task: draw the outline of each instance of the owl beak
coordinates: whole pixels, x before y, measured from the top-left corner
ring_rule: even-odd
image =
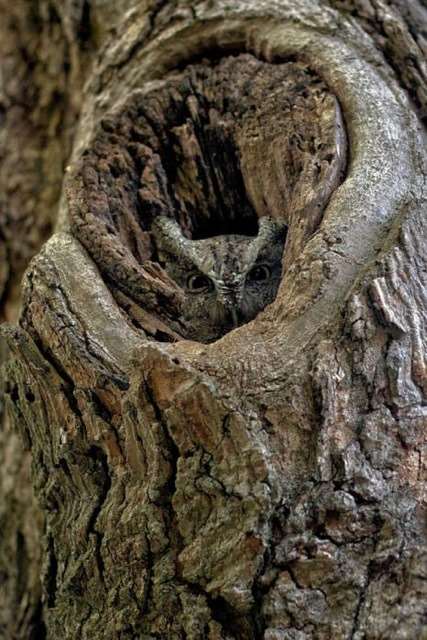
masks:
[[[233,321],[233,326],[236,327],[239,325],[238,315],[236,310],[234,306],[230,308],[230,314]]]
[[[237,327],[240,323],[239,321],[238,306],[235,300],[229,297],[223,296],[221,302],[227,314],[231,320],[233,327]]]
[[[228,317],[231,321],[232,326],[236,327],[240,325],[238,309],[239,309],[238,296],[235,291],[230,291],[230,289],[225,287],[218,287],[218,301],[222,306],[227,314]]]

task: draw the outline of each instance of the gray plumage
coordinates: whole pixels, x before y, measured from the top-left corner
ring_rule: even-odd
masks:
[[[185,237],[179,225],[172,219],[160,215],[153,223],[152,234],[155,241],[160,264],[167,273],[182,289],[185,295],[181,320],[186,329],[186,338],[204,342],[212,342],[233,328],[252,320],[263,308],[274,300],[281,278],[282,257],[286,233],[286,226],[266,217],[260,219],[257,237],[233,234],[213,236],[205,239],[193,240]]]

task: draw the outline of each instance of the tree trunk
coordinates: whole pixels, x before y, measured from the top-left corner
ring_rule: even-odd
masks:
[[[426,8],[419,0],[283,0],[108,2],[21,1],[1,8],[6,18],[0,52],[4,59],[2,183],[0,292],[5,320],[18,318],[18,281],[32,254],[37,253],[24,275],[22,309],[15,325],[4,325],[4,398],[7,409],[0,441],[2,466],[0,629],[4,638],[131,639],[261,639],[270,640],[422,638],[426,572],[423,521],[425,470],[427,288],[425,198]],[[150,225],[160,215],[176,219],[189,239],[224,233],[251,233],[265,215],[287,226],[282,279],[275,301],[250,322],[212,342],[200,340],[182,320],[183,294],[160,266]],[[53,224],[56,232],[39,251]]]

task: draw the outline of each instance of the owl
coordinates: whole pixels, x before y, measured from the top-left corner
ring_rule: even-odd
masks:
[[[286,235],[286,226],[268,217],[260,218],[257,236],[227,234],[201,239],[190,239],[184,236],[181,228],[175,220],[161,215],[153,223],[151,231],[156,247],[159,263],[169,276],[184,292],[184,301],[181,311],[180,323],[185,327],[185,338],[207,343],[214,341],[232,329],[253,319],[263,308],[274,300],[281,279],[282,259]]]

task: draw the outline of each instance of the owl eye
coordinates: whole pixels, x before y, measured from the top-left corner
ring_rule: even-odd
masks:
[[[210,278],[204,275],[200,274],[194,274],[189,276],[187,280],[187,288],[191,291],[195,293],[201,293],[209,291],[213,289],[213,284]]]
[[[249,272],[247,278],[249,282],[261,282],[266,280],[270,277],[271,273],[270,268],[266,265],[257,265],[252,268]]]

